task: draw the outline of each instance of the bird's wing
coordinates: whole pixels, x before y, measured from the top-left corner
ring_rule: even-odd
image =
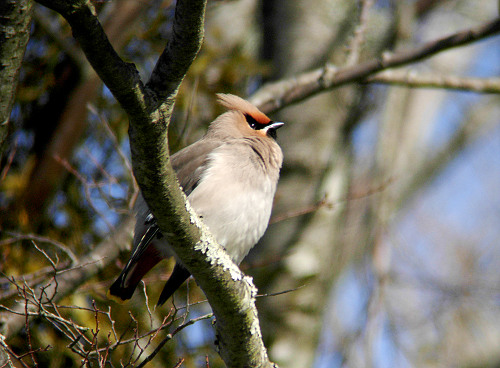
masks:
[[[189,195],[198,183],[207,165],[208,157],[208,153],[221,144],[216,143],[211,140],[201,140],[178,152],[172,156],[172,165],[178,176],[180,184],[183,188],[184,192]],[[128,269],[138,261],[146,250],[151,242],[159,234],[159,228],[153,215],[150,211],[141,195],[138,199],[136,206],[136,210],[138,214],[137,222],[135,230],[134,247],[131,257],[125,269]]]
[[[155,219],[141,195],[136,202],[137,220],[134,241],[134,247],[131,257],[118,278],[109,290],[109,295],[120,300],[130,299],[138,283],[143,276],[148,271],[165,256],[162,250],[156,247],[151,247],[151,242],[156,238],[160,238],[161,234]],[[208,165],[209,153],[223,143],[208,139],[203,139],[178,152],[171,157],[173,167],[177,174],[179,182],[187,196],[193,191],[201,179]],[[159,301],[159,305],[163,304],[170,296],[190,275],[188,271],[179,264],[174,271],[173,277],[166,284]]]
[[[136,245],[128,262],[116,280],[111,286],[108,291],[108,296],[120,302],[130,299],[138,284],[144,275],[156,264],[161,261],[162,257],[158,250],[149,246],[151,241],[157,236],[159,229],[154,219],[153,215],[149,215],[145,221],[149,223],[146,230]]]
[[[150,243],[157,235],[159,231],[159,228],[154,217],[152,213],[149,212],[144,221],[145,229],[146,229],[137,243],[124,270],[129,268],[139,260],[142,256],[146,250]]]
[[[177,173],[180,184],[184,191],[188,196],[196,186],[206,168],[208,159],[208,154],[220,144],[209,140],[201,140],[178,152],[172,156],[172,164],[174,169]],[[135,231],[134,245],[135,245],[129,264],[132,265],[140,258],[150,243],[159,234],[159,229],[155,219],[141,195],[140,195],[136,203],[137,221]]]
[[[220,140],[216,141],[212,139],[202,139],[176,153],[172,157],[172,165],[177,174],[179,182],[187,196],[192,192],[199,182],[208,165],[209,154],[218,147],[224,143]]]

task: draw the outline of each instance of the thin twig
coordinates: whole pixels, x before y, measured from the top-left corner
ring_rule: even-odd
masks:
[[[60,164],[79,181],[80,181],[83,187],[85,194],[87,200],[89,205],[112,232],[114,230],[114,226],[109,221],[107,217],[94,203],[92,199],[91,190],[93,188],[98,188],[100,184],[93,181],[88,180],[64,158],[58,156],[54,156],[54,160],[55,160]]]
[[[29,354],[34,365],[36,367],[38,366],[33,350],[33,348],[31,338],[31,332],[29,323],[28,310],[28,305],[29,303],[28,298],[26,292],[26,288],[23,288],[24,304],[24,309],[26,317],[25,320],[25,327],[26,331]]]
[[[349,201],[362,199],[372,195],[384,191],[393,181],[392,177],[390,179],[378,186],[370,189],[366,191],[359,193],[352,193],[347,197],[343,199],[338,200],[334,202],[327,201],[326,197],[322,199],[315,204],[310,205],[303,208],[293,210],[274,216],[270,219],[269,224],[273,224],[281,221],[315,212],[321,208],[326,207],[329,209],[331,209],[336,205],[340,203]]]
[[[147,293],[146,284],[143,280],[140,281],[145,298],[145,300],[146,308],[148,312],[150,322],[150,326],[152,329],[153,325],[153,318],[152,313],[149,306],[149,298]]]
[[[282,291],[273,293],[259,294],[255,297],[258,298],[265,297],[269,297],[281,295],[296,291],[303,288],[307,286],[307,284],[305,284],[295,288],[289,289]]]
[[[78,263],[78,259],[76,255],[71,251],[71,249],[64,244],[51,238],[33,234],[23,234],[15,232],[7,231],[5,233],[13,238],[6,239],[0,242],[0,246],[12,243],[21,240],[28,240],[41,242],[50,244],[56,247],[65,253],[71,261],[73,265]]]
[[[354,36],[351,42],[349,49],[350,53],[349,54],[346,62],[346,66],[350,66],[354,65],[358,62],[360,54],[360,50],[363,43],[368,21],[369,11],[373,4],[373,0],[361,0],[361,9],[359,19],[359,23],[354,32]]]
[[[14,142],[11,150],[7,158],[5,165],[0,173],[0,182],[2,182],[5,178],[10,169],[11,166],[14,158],[17,151],[19,136]]]
[[[152,353],[141,362],[137,367],[138,368],[143,367],[154,358],[167,342],[171,340],[174,336],[185,328],[199,321],[214,317],[212,313],[210,313],[188,321],[178,327],[171,333],[166,336],[158,345]]]
[[[272,224],[283,221],[287,219],[293,218],[304,215],[314,212],[323,207],[333,208],[333,204],[327,201],[326,198],[324,198],[315,204],[310,205],[303,208],[293,210],[274,216],[270,219],[269,224]]]
[[[26,368],[30,367],[25,363],[24,363],[18,355],[5,343],[5,337],[2,335],[0,335],[0,344],[1,346],[5,351],[8,355],[8,356],[5,363],[1,368],[8,367],[10,368],[14,366],[11,362],[10,357],[13,357],[18,360],[22,367]]]
[[[177,368],[181,367],[181,366],[185,359],[184,358],[180,358],[178,362],[173,368]]]
[[[111,128],[107,119],[103,115],[99,113],[97,109],[94,105],[89,103],[86,108],[93,114],[98,117],[101,123],[104,128],[107,135],[111,140],[116,151],[120,157],[128,172],[132,173],[132,166],[130,161],[126,154],[123,151],[115,134]],[[137,188],[137,183],[133,179],[133,185],[136,190]]]
[[[388,70],[368,78],[365,83],[377,83],[422,88],[432,88],[452,90],[470,91],[480,93],[487,93],[500,94],[500,78],[488,77],[490,78],[476,78],[468,77],[448,76],[440,74],[428,73],[424,74],[409,70],[409,71]]]

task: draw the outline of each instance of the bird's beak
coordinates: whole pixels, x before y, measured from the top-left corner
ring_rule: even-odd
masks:
[[[276,140],[277,137],[276,130],[283,126],[285,124],[282,122],[272,122],[263,129],[264,132],[265,130],[265,134]]]
[[[282,122],[274,122],[267,126],[268,130],[276,130],[283,126],[285,124]]]

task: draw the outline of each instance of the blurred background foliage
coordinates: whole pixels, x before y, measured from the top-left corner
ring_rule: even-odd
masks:
[[[271,117],[288,123],[278,136],[286,157],[275,203],[274,220],[265,236],[241,267],[253,277],[261,294],[299,289],[282,295],[260,297],[257,302],[265,341],[272,360],[284,367],[492,367],[500,365],[499,263],[500,173],[500,116],[498,95],[368,84],[346,86],[284,109]],[[16,129],[0,169],[0,237],[1,303],[11,309],[23,304],[23,280],[34,288],[53,283],[54,268],[63,271],[96,250],[105,239],[113,236],[130,215],[137,189],[130,170],[126,115],[87,64],[63,18],[37,4],[11,120]],[[249,96],[264,84],[330,63],[340,67],[368,60],[386,51],[405,49],[486,22],[498,13],[497,1],[433,0],[395,1],[314,0],[208,1],[205,43],[182,85],[169,133],[172,153],[200,138],[210,121],[223,110],[214,103],[217,91]],[[215,338],[209,316],[177,333],[176,327],[211,312],[194,280],[175,294],[175,303],[152,309],[173,262],[164,262],[145,277],[145,290],[138,290],[130,303],[118,306],[104,297],[107,289],[128,258],[130,242],[123,242],[118,250],[109,248],[108,265],[56,303],[61,317],[75,325],[36,316],[6,341],[16,355],[32,352],[22,359],[25,365],[54,367],[81,366],[85,361],[92,366],[135,366],[172,332],[173,336],[147,366],[175,367],[181,357],[183,367],[223,367],[214,347]],[[170,34],[174,3],[169,0],[117,0],[94,3],[111,41],[122,57],[135,64],[146,81]],[[450,51],[404,69],[441,76],[493,78],[500,73],[500,38],[493,38]],[[86,335],[100,350],[85,357],[72,351],[67,333],[87,326]],[[135,343],[135,338],[162,325],[166,326],[148,346],[148,335]],[[108,352],[105,347],[126,339],[131,341]]]

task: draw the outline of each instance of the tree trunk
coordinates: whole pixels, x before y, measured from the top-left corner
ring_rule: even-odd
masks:
[[[13,130],[9,120],[16,93],[19,72],[29,38],[29,28],[31,20],[33,2],[30,0],[4,0],[0,5],[0,17],[2,21],[0,24],[0,167],[2,166],[1,159],[9,144],[8,139]]]

